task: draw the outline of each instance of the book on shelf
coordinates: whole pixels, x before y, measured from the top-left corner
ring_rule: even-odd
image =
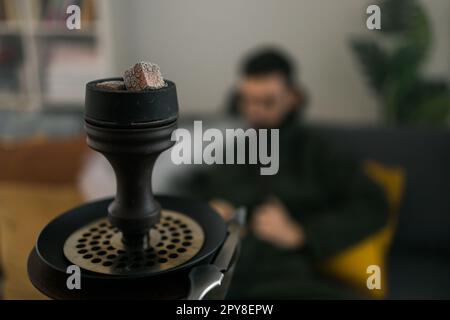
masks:
[[[19,91],[22,85],[21,71],[23,63],[23,56],[22,43],[20,37],[14,36],[4,36],[0,38],[0,91],[8,91],[12,92]]]
[[[44,103],[46,102],[53,105],[76,104],[82,105],[83,103],[85,84],[92,79],[98,78],[104,71],[104,66],[95,47],[83,46],[72,44],[55,45],[50,51],[48,63],[45,74],[44,81]]]
[[[30,108],[36,106],[67,107],[83,104],[84,90],[85,85],[89,80],[105,76],[106,62],[101,56],[101,48],[97,39],[100,35],[95,28],[96,24],[98,0],[0,0],[0,109],[7,108]],[[88,31],[81,37],[72,37],[75,33],[68,35],[66,27],[67,9],[71,5],[78,5],[81,9],[81,31]],[[27,42],[30,35],[34,41]],[[32,27],[29,33],[28,25]]]
[[[8,25],[15,25],[19,19],[20,8],[18,8],[18,1],[14,0],[0,0],[0,21],[5,24]]]

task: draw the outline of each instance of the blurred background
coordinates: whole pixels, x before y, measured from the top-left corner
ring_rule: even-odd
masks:
[[[226,126],[225,107],[238,75],[237,70],[242,57],[251,50],[267,45],[279,47],[290,53],[299,65],[299,81],[308,93],[309,101],[305,114],[306,122],[336,145],[362,161],[372,161],[368,168],[383,187],[389,200],[391,219],[383,234],[374,236],[344,256],[324,263],[325,272],[344,285],[357,288],[365,298],[450,298],[450,202],[447,197],[450,190],[450,136],[449,132],[450,108],[450,2],[446,0],[388,0],[382,1],[334,0],[196,1],[42,0],[0,0],[0,241],[1,295],[7,299],[43,298],[32,287],[26,276],[26,259],[40,229],[53,217],[82,202],[114,193],[114,178],[105,160],[86,149],[83,127],[84,84],[89,80],[118,75],[139,60],[151,61],[159,64],[164,77],[176,81],[181,111],[180,126],[190,128],[193,119],[203,119],[213,126]],[[154,183],[156,191],[171,192],[191,168],[171,167],[166,153],[158,162]],[[370,292],[365,286],[367,264],[380,264],[387,275],[382,291]],[[366,9],[372,3],[382,7],[382,31],[372,31],[366,28]],[[67,30],[66,25],[66,9],[71,3],[81,6],[81,30]]]

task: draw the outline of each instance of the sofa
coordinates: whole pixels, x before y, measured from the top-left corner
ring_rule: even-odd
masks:
[[[450,130],[446,128],[441,129],[421,128],[414,129],[408,128],[349,127],[318,126],[314,127],[317,133],[337,147],[359,159],[372,159],[388,165],[404,167],[406,174],[406,181],[404,193],[398,214],[398,221],[388,256],[388,299],[450,299],[450,293]]]

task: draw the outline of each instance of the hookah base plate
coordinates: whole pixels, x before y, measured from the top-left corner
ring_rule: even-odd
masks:
[[[89,270],[81,265],[81,289],[70,289],[67,283],[71,274],[67,271],[69,266],[77,264],[67,258],[64,252],[66,244],[71,243],[71,235],[78,243],[79,239],[86,238],[82,243],[88,242],[87,235],[80,238],[75,237],[82,229],[93,224],[103,224],[107,214],[107,208],[112,198],[86,204],[66,212],[49,223],[42,231],[29,257],[28,264],[28,271],[30,279],[35,287],[50,298],[59,299],[177,299],[186,297],[189,287],[188,273],[194,266],[210,262],[223,243],[226,235],[226,225],[222,218],[205,203],[185,198],[162,196],[156,197],[172,221],[162,229],[177,234],[180,230],[172,229],[175,220],[179,220],[180,229],[188,229],[192,232],[203,232],[203,244],[197,246],[198,251],[183,262],[173,264],[166,268],[160,267],[166,262],[161,262],[158,267],[150,266],[131,267],[133,256],[127,253],[127,267],[121,268],[105,269],[101,272]],[[176,217],[180,214],[192,223],[185,228],[181,228],[182,221]],[[183,245],[167,250],[168,242],[166,242],[166,251],[159,254],[163,256],[169,254],[169,250],[183,249]],[[181,237],[170,234],[166,240],[179,239],[181,243]],[[108,224],[101,226],[105,232],[100,235],[110,234],[106,230],[110,230]],[[151,244],[154,252],[159,243]],[[120,262],[115,260],[112,265],[107,267],[115,266]],[[154,258],[149,258],[147,262],[156,262]],[[102,267],[104,262],[109,262],[106,258],[102,259]],[[173,262],[177,261],[178,257],[173,256]],[[117,270],[113,272],[105,272],[105,270]],[[93,257],[85,260],[92,262]],[[90,234],[91,238],[98,235]],[[114,234],[110,241],[114,241]],[[201,235],[195,238],[202,239]],[[197,247],[191,243],[192,248]],[[95,246],[90,244],[88,248]],[[162,218],[162,223],[166,223]],[[149,252],[148,257],[152,256]]]
[[[86,270],[100,273],[116,275],[149,274],[176,267],[192,259],[200,250],[204,242],[204,232],[198,223],[186,215],[174,211],[162,209],[160,222],[149,231],[149,240],[145,248],[138,248],[128,247],[123,244],[121,232],[110,224],[107,218],[102,218],[74,232],[66,241],[64,245],[64,254],[70,261]]]

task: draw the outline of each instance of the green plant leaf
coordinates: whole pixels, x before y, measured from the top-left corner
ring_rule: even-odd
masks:
[[[388,55],[385,50],[379,46],[376,42],[368,40],[355,40],[350,43],[355,54],[359,61],[362,68],[365,73],[369,83],[377,93],[381,93],[383,84],[386,78],[388,70],[389,63],[389,59]]]
[[[420,104],[410,113],[408,121],[409,123],[413,123],[419,125],[442,125],[447,124],[450,116],[450,95],[447,91],[447,93],[432,96],[427,99]]]
[[[382,20],[382,32],[393,34],[404,34],[407,30],[411,29],[415,14],[418,6],[419,7],[417,0],[383,0],[378,2],[382,13],[381,22]]]
[[[424,8],[418,0],[379,0],[381,11],[382,29],[376,32],[373,40],[356,39],[351,42],[351,46],[371,86],[381,99],[382,103],[382,114],[386,123],[390,125],[399,124],[439,124],[446,123],[450,113],[449,99],[449,92],[446,83],[442,81],[424,80],[421,74],[421,68],[427,56],[433,40],[432,31],[427,13]]]

